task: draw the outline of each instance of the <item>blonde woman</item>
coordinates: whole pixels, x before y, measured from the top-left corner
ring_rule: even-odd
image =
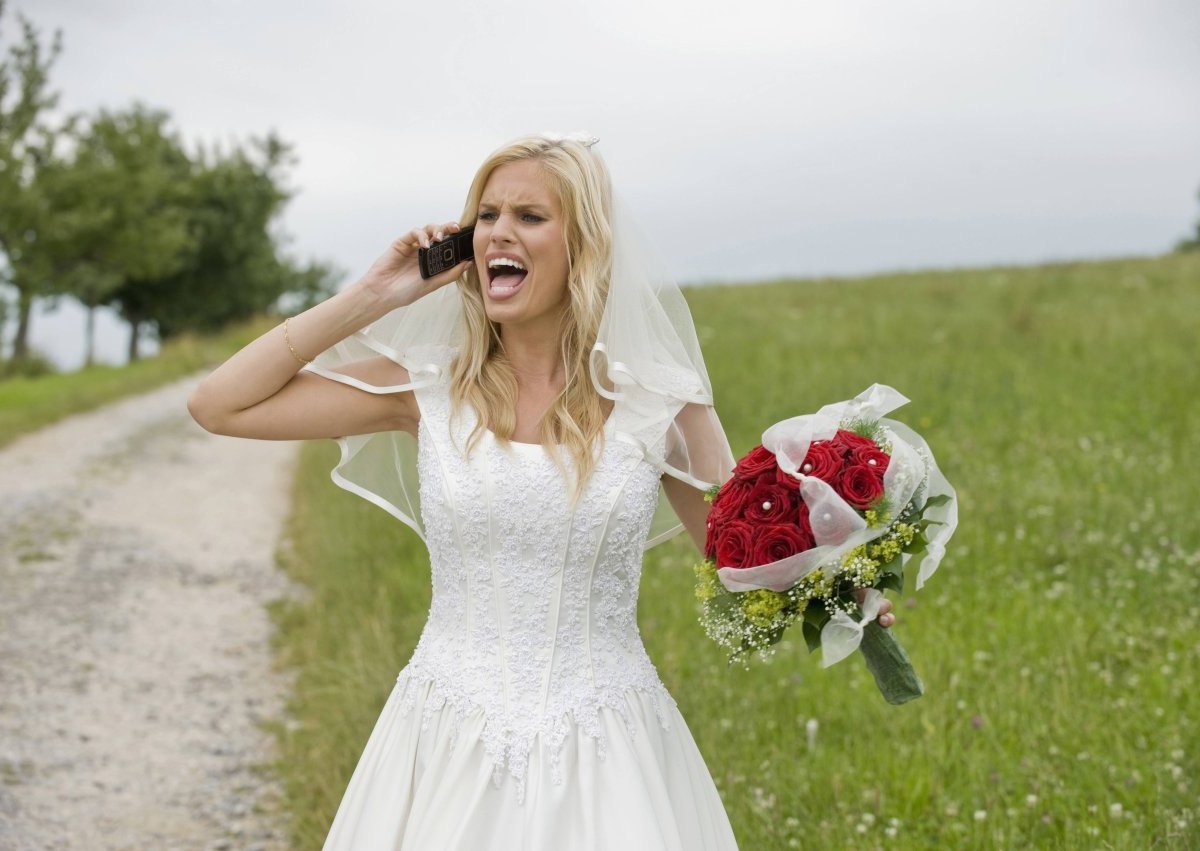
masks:
[[[427,623],[361,754],[325,841],[325,851],[417,849],[672,849],[692,851],[736,849],[734,834],[706,763],[643,646],[635,617],[643,552],[685,528],[699,549],[705,544],[705,488],[729,478],[734,460],[713,405],[712,392],[686,304],[674,283],[661,273],[612,187],[608,169],[587,134],[536,134],[515,139],[490,155],[475,174],[460,221],[417,228],[397,239],[357,283],[254,340],[205,379],[188,403],[195,420],[214,433],[261,439],[336,438],[342,451],[332,479],[404,521],[427,543],[434,592]],[[474,256],[426,280],[418,272],[418,250],[461,229],[471,225]],[[888,601],[878,622],[891,625]]]

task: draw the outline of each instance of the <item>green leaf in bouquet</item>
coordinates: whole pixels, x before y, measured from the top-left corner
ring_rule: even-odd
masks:
[[[803,616],[805,624],[810,624],[815,627],[818,631],[823,628],[830,618],[830,614],[826,609],[822,600],[818,599],[812,599],[804,611]]]
[[[927,547],[924,543],[918,546],[914,545],[905,549],[904,555],[911,559],[914,558],[919,559],[924,557],[928,552]]]
[[[807,645],[809,652],[813,653],[820,647],[821,641],[821,630],[807,619],[802,622],[803,636]]]
[[[879,569],[879,578],[875,586],[881,589],[891,589],[903,593],[904,575],[903,567],[904,561],[903,551]]]
[[[925,508],[939,506],[945,504],[950,501],[950,494],[937,494],[927,498],[925,502]]]
[[[877,444],[882,445],[886,439],[879,420],[864,417],[851,419],[840,424],[841,428],[873,441]]]
[[[929,544],[929,537],[923,529],[914,535],[911,543],[905,547],[905,552],[912,556],[923,556],[927,553]]]
[[[868,518],[873,517],[878,518],[873,524],[868,519],[869,525],[876,526],[883,525],[887,525],[892,515],[892,500],[885,494],[879,497],[875,502],[871,504],[870,508],[873,513],[868,515]]]
[[[821,627],[827,619],[828,620],[829,614],[826,610],[824,600],[820,598],[815,598],[810,601],[803,614],[806,621],[812,622]]]
[[[741,610],[741,603],[734,593],[724,589],[718,595],[707,602],[713,612],[718,613],[724,617]]]
[[[899,593],[903,592],[903,572],[894,572],[892,573],[885,573],[880,576],[876,583],[876,587],[882,590],[894,590]]]
[[[872,674],[881,693],[887,702],[894,705],[903,703],[920,696],[924,693],[923,684],[903,648],[889,631],[873,621],[864,628],[860,649],[868,669]]]

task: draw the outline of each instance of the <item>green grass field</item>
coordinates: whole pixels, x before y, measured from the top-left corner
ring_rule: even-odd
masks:
[[[277,323],[278,317],[260,317],[212,335],[183,334],[167,343],[158,354],[123,366],[98,365],[74,371],[31,378],[18,377],[0,380],[0,446],[7,444],[20,435],[40,428],[69,415],[89,410],[126,396],[148,391],[206,367],[214,367]]]
[[[749,451],[770,423],[855,395],[875,381],[892,385],[914,401],[891,415],[923,433],[959,494],[961,522],[944,563],[922,591],[893,595],[899,620],[895,630],[925,682],[926,696],[898,707],[883,702],[858,655],[824,670],[799,635],[768,663],[729,670],[698,624],[691,566],[698,555],[684,534],[649,553],[638,613],[646,645],[706,757],[743,849],[949,848],[1178,849],[1200,847],[1200,697],[1200,523],[1196,522],[1200,396],[1195,362],[1200,316],[1200,254],[1147,259],[901,274],[849,280],[792,282],[688,290],[723,422],[737,456]],[[414,533],[371,504],[334,486],[328,477],[338,452],[330,440],[305,445],[283,563],[314,592],[309,602],[277,605],[281,661],[299,666],[291,724],[278,726],[297,848],[318,848],[370,730],[424,623],[430,595],[427,554]],[[804,729],[811,719],[818,725],[811,748]]]

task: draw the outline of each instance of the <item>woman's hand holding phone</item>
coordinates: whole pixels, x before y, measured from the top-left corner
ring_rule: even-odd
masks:
[[[407,305],[457,279],[474,262],[468,259],[429,278],[422,278],[417,255],[421,248],[428,248],[431,243],[461,230],[457,222],[450,221],[442,225],[428,224],[422,228],[415,228],[394,240],[384,254],[378,258],[359,282],[362,287],[387,303],[390,309]]]

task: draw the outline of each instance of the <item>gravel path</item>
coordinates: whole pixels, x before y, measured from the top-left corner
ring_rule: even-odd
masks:
[[[264,603],[299,592],[274,565],[274,553],[286,514],[297,443],[235,439],[207,434],[187,415],[186,400],[200,374],[155,391],[70,418],[0,449],[0,849],[285,849],[278,789],[262,765],[275,757],[272,739],[256,722],[280,718],[290,679],[271,668],[271,625]]]

